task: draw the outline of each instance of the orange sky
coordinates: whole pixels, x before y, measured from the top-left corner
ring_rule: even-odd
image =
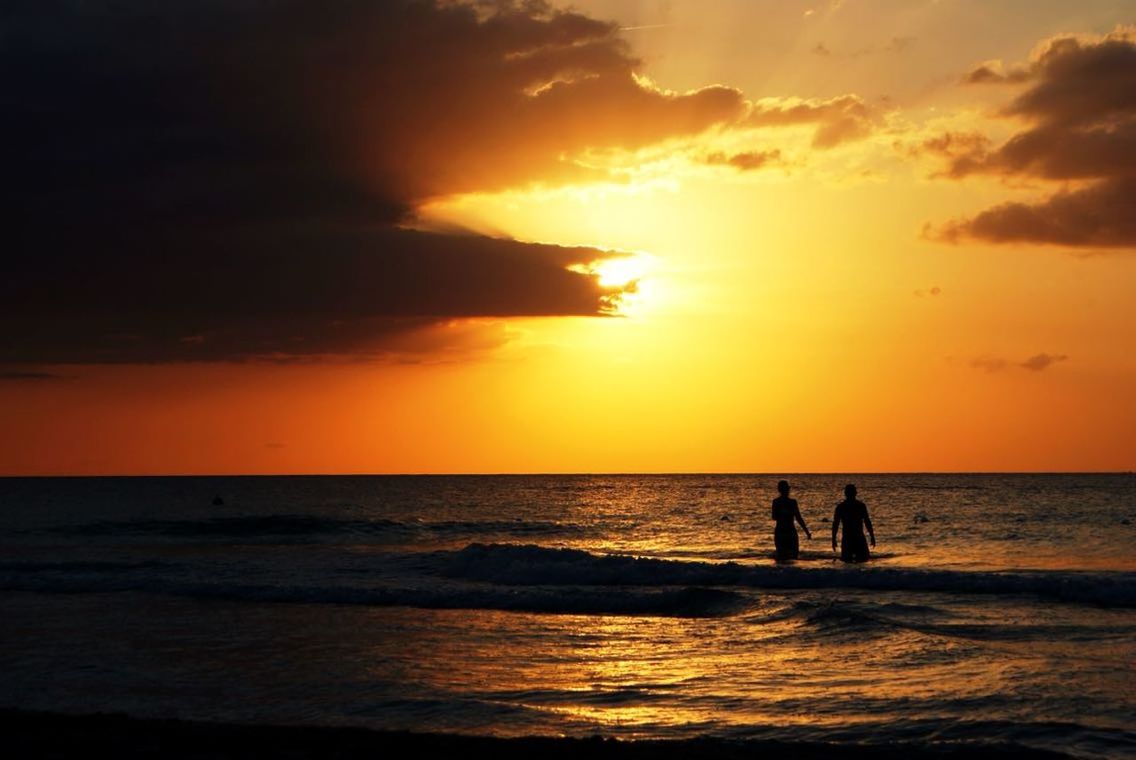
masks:
[[[1131,470],[1136,468],[1136,173],[1124,148],[1135,141],[1136,30],[1131,2],[832,1],[734,2],[590,0],[573,4],[580,17],[616,22],[551,52],[514,43],[508,58],[532,66],[525,76],[422,97],[421,121],[392,127],[390,107],[344,108],[327,94],[328,124],[304,125],[305,136],[346,123],[360,146],[345,164],[362,185],[399,207],[402,227],[493,237],[631,255],[574,264],[572,281],[540,280],[557,303],[543,317],[508,294],[541,273],[482,286],[459,308],[445,298],[464,278],[447,279],[423,306],[379,313],[421,320],[412,331],[385,327],[314,353],[103,354],[67,337],[65,318],[48,316],[43,342],[0,355],[0,474]],[[357,74],[360,88],[414,78],[416,61],[404,60]],[[613,317],[597,296],[632,281]],[[270,265],[246,291],[273,290],[276,275]],[[177,339],[187,349],[215,340],[205,329]],[[351,283],[353,297],[368,301],[366,280]],[[380,245],[402,245],[404,232],[391,232]],[[469,61],[494,53],[470,43]],[[1075,87],[1088,70],[1100,88]],[[508,111],[514,94],[533,109]],[[328,50],[353,42],[329,37]],[[460,120],[446,109],[471,108]]]

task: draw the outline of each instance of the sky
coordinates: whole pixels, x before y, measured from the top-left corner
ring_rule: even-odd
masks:
[[[0,474],[1080,471],[1134,471],[1136,461],[1136,2],[1112,0],[586,0],[570,5],[538,2],[229,0],[15,1],[0,8],[0,159],[3,163],[0,305]]]

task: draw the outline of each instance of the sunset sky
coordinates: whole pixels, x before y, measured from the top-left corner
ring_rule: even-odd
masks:
[[[5,274],[0,283],[0,474],[979,471],[1136,469],[1136,7],[1132,0],[586,0],[571,5],[497,2],[74,2],[34,0],[0,8],[0,82]]]

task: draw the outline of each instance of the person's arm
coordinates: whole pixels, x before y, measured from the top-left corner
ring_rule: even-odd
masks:
[[[811,540],[811,533],[802,516],[799,507],[799,505],[795,505],[795,516],[797,521],[803,529],[807,537]]]
[[[840,509],[838,504],[835,510],[832,525],[832,548],[834,552],[836,550],[837,534],[840,521]]]
[[[864,522],[869,534],[873,548],[876,544],[873,527],[866,505],[864,506]]]

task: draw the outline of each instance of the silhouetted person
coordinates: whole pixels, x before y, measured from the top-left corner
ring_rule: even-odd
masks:
[[[838,529],[843,522],[843,532],[841,538],[841,559],[846,562],[865,562],[871,557],[864,534],[865,526],[871,539],[871,546],[875,546],[874,530],[865,504],[856,498],[857,490],[853,484],[847,484],[844,490],[846,499],[836,506],[832,525],[832,547],[835,552]]]
[[[777,561],[782,561],[799,558],[799,540],[794,521],[799,522],[807,537],[811,539],[811,534],[800,513],[797,501],[789,497],[790,487],[788,481],[780,480],[777,487],[780,495],[773,500],[771,517],[776,523],[774,534]]]

